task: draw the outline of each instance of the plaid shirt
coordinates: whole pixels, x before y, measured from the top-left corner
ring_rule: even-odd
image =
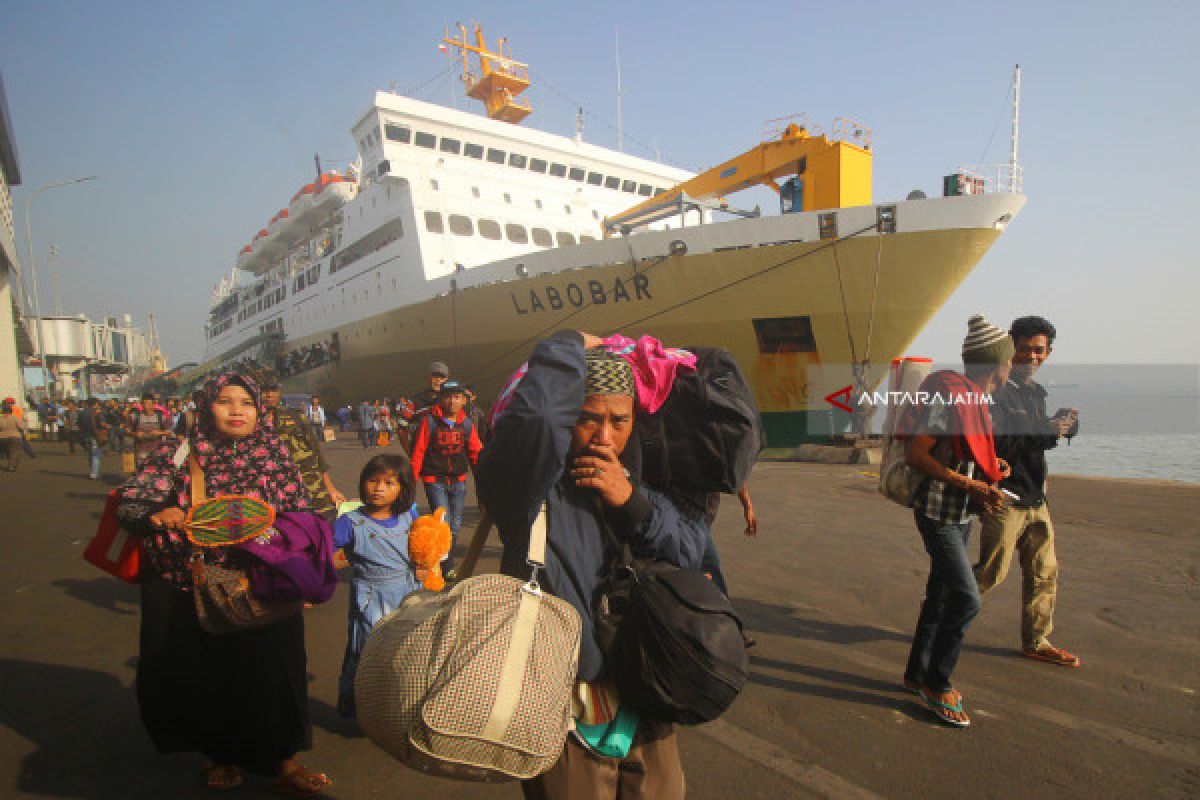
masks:
[[[968,492],[950,484],[927,477],[917,491],[913,505],[927,517],[940,522],[959,524],[967,521],[973,516],[968,506],[970,497]],[[970,478],[974,477],[975,463],[970,460],[954,462],[954,450],[952,436],[949,432],[949,413],[945,404],[937,403],[922,408],[918,428],[919,433],[934,436],[937,441],[932,453],[935,458],[953,471]]]

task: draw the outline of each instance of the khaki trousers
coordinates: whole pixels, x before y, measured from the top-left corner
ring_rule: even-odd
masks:
[[[591,754],[578,744],[573,735],[568,737],[561,759],[548,772],[521,783],[525,800],[674,800],[682,800],[685,796],[685,782],[673,727],[642,722],[628,756],[621,760],[602,758]]]
[[[1022,612],[1021,635],[1023,648],[1030,650],[1036,649],[1046,642],[1053,627],[1052,620],[1056,600],[1058,567],[1054,546],[1054,532],[1047,503],[1035,508],[1009,507],[997,513],[981,515],[980,558],[974,569],[979,591],[984,593],[1000,584],[1007,575],[1015,551],[1018,555],[1022,574]]]

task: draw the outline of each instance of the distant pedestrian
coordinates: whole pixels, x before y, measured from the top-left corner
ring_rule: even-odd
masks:
[[[0,454],[5,457],[7,470],[13,473],[17,470],[24,447],[24,436],[26,429],[25,421],[15,413],[15,403],[6,400],[0,407]]]
[[[314,394],[311,398],[306,414],[308,422],[312,426],[314,433],[319,441],[323,441],[325,425],[327,421],[325,411],[321,405],[318,397]]]
[[[1021,640],[1024,656],[1064,667],[1079,667],[1082,661],[1075,655],[1050,643],[1057,589],[1058,565],[1054,542],[1055,536],[1046,497],[1048,470],[1045,451],[1055,447],[1060,437],[1073,435],[1078,429],[1078,413],[1073,409],[1064,409],[1051,418],[1046,413],[1047,391],[1032,378],[1051,352],[1056,332],[1050,321],[1034,316],[1014,320],[1009,331],[1015,346],[1012,375],[996,393],[990,410],[995,431],[997,454],[1010,464],[1012,472],[1000,485],[1017,496],[1010,507],[981,515],[980,559],[974,570],[981,594],[1002,583],[1016,553],[1022,570]]]
[[[99,399],[92,398],[87,401],[85,408],[76,414],[76,432],[80,446],[88,458],[89,465],[88,476],[90,480],[98,480],[100,476],[102,451],[100,443],[103,431],[107,428]]]
[[[158,406],[155,395],[149,391],[142,395],[142,403],[130,413],[130,432],[134,440],[136,463],[140,465],[158,446],[164,437],[171,435],[172,431],[168,415]]]
[[[453,546],[461,526],[466,496],[467,473],[475,469],[482,446],[476,428],[464,411],[465,393],[457,382],[445,381],[440,388],[438,402],[417,426],[413,435],[412,454],[412,465],[415,476],[424,486],[431,512],[440,507],[446,509],[446,520],[452,532],[451,552],[442,564],[447,573],[453,568]]]
[[[938,719],[957,728],[970,725],[961,694],[952,687],[951,677],[959,658],[966,629],[980,610],[981,600],[967,550],[974,504],[995,513],[1005,506],[1005,498],[996,484],[1007,474],[1007,466],[997,459],[985,395],[998,389],[1008,377],[1014,350],[1011,337],[978,314],[969,320],[969,331],[962,348],[965,375],[948,370],[932,373],[921,386],[919,395],[931,399],[911,410],[897,431],[908,438],[906,462],[925,476],[913,499],[915,522],[932,564],[904,676],[904,687],[919,694]]]
[[[110,451],[114,453],[123,453],[125,446],[124,440],[127,421],[124,410],[117,401],[110,400],[105,410],[105,421],[109,429],[108,443]]]
[[[65,403],[65,409],[63,415],[63,436],[68,446],[68,452],[74,454],[76,445],[79,440],[79,432],[78,419],[80,411],[73,399],[68,399]]]
[[[414,502],[415,487],[410,461],[403,454],[380,454],[369,460],[360,473],[358,494],[364,506],[338,517],[334,527],[334,547],[342,549],[353,570],[350,591],[348,637],[338,684],[337,708],[340,715],[351,720],[356,716],[353,689],[358,662],[368,635],[377,622],[400,605],[404,598],[420,587],[408,553],[408,532],[419,513]]]
[[[414,415],[419,416],[429,413],[438,402],[440,389],[449,378],[450,372],[449,368],[444,362],[436,361],[429,366],[429,383],[427,387],[414,394],[411,399],[414,409]]]
[[[374,446],[374,420],[375,412],[374,405],[369,401],[364,399],[357,407],[357,419],[360,441],[364,449]]]
[[[337,410],[336,415],[338,422],[340,431],[348,433],[351,429],[351,420],[352,410],[349,405],[344,405]]]
[[[292,458],[299,468],[306,488],[309,494],[312,510],[332,518],[346,498],[333,482],[323,451],[323,442],[299,411],[289,408],[283,404],[279,376],[273,371],[267,371],[261,374],[262,401],[275,433],[287,447]]]

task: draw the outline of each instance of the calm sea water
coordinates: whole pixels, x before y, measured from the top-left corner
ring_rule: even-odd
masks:
[[[1046,453],[1052,475],[1065,473],[1114,477],[1154,478],[1184,481],[1200,484],[1200,434],[1088,434],[1083,432],[1068,446],[1064,443]]]

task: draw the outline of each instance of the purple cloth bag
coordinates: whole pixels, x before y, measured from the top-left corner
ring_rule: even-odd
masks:
[[[264,542],[256,538],[235,546],[251,557],[247,570],[255,596],[264,601],[287,601],[302,600],[312,603],[324,603],[333,596],[337,583],[333,554],[333,527],[320,515],[310,512],[279,512],[273,527],[275,533]]]

